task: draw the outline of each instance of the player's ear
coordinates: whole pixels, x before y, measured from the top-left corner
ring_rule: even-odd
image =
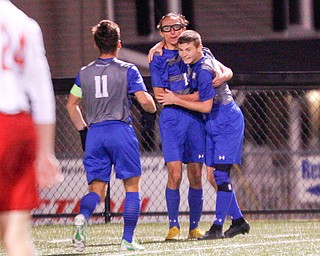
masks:
[[[120,39],[118,42],[118,46],[117,46],[119,50],[122,46],[122,43]]]

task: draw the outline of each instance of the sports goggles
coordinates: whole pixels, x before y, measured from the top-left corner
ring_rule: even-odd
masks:
[[[180,30],[185,26],[181,24],[176,24],[172,25],[162,26],[161,29],[162,32],[169,32],[171,31],[171,27],[174,31],[178,31]]]

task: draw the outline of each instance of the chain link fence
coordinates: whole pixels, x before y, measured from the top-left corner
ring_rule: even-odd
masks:
[[[265,214],[320,214],[320,88],[320,73],[315,72],[303,73],[264,73],[236,74],[230,84],[236,101],[244,113],[246,126],[242,166],[237,165],[232,168],[233,184],[240,206],[244,213],[254,216]],[[79,210],[79,200],[87,191],[87,186],[85,174],[82,163],[82,151],[78,132],[73,128],[66,109],[67,96],[73,83],[73,79],[54,79],[57,105],[57,124],[56,153],[66,180],[51,189],[41,192],[43,201],[39,208],[34,210],[33,217],[42,222],[64,222],[74,216]],[[158,112],[156,116],[144,112],[132,98],[132,109],[133,123],[140,145],[143,173],[141,181],[142,213],[142,218],[152,221],[166,218],[165,188],[167,180],[167,173],[162,154],[158,123],[158,117],[162,106],[158,106]],[[115,179],[113,174],[105,201],[96,210],[92,221],[114,221],[119,220],[123,207],[125,194],[122,182]],[[203,169],[204,199],[203,215],[213,215],[215,210],[215,191],[205,179],[205,169]],[[180,190],[181,197],[180,210],[181,215],[188,215],[188,182],[185,170]],[[150,86],[150,77],[145,77],[146,84]],[[149,87],[151,94],[153,90]]]

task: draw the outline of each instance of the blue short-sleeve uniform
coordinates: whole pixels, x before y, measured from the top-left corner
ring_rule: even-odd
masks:
[[[244,118],[241,109],[237,106],[232,97],[231,91],[226,83],[214,89],[211,84],[213,77],[211,70],[213,69],[212,62],[208,57],[203,57],[202,59],[192,66],[192,72],[190,82],[192,86],[198,88],[201,102],[214,97],[214,103],[211,112],[206,115],[206,147],[205,162],[207,166],[213,166],[216,164],[241,164],[242,149],[244,134]],[[212,90],[214,90],[214,94],[212,94]]]
[[[81,89],[87,112],[87,121],[90,127],[89,128],[86,141],[86,149],[83,161],[89,185],[95,179],[106,182],[110,182],[111,171],[113,166],[118,179],[125,179],[133,177],[141,176],[142,171],[137,137],[131,124],[129,94],[139,91],[147,91],[141,75],[135,65],[121,61],[115,58],[109,59],[99,59],[80,70],[75,82]]]
[[[180,161],[184,163],[196,162],[200,163],[204,163],[205,145],[205,136],[204,117],[201,113],[185,109],[185,108],[174,106],[167,106],[161,111],[159,123],[162,146],[162,150],[165,162]],[[150,69],[152,86],[171,90],[176,93],[187,94],[194,92],[188,82],[187,73],[187,66],[180,58],[177,50],[171,50],[163,49],[163,56],[154,55],[152,62],[150,64]]]

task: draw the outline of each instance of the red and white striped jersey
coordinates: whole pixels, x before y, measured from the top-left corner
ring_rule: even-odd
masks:
[[[38,24],[13,5],[9,0],[0,0],[0,112],[7,114],[14,114],[22,112],[30,112],[35,122],[39,124],[49,124],[55,122],[55,101],[50,72],[45,52],[42,34],[41,30]]]

